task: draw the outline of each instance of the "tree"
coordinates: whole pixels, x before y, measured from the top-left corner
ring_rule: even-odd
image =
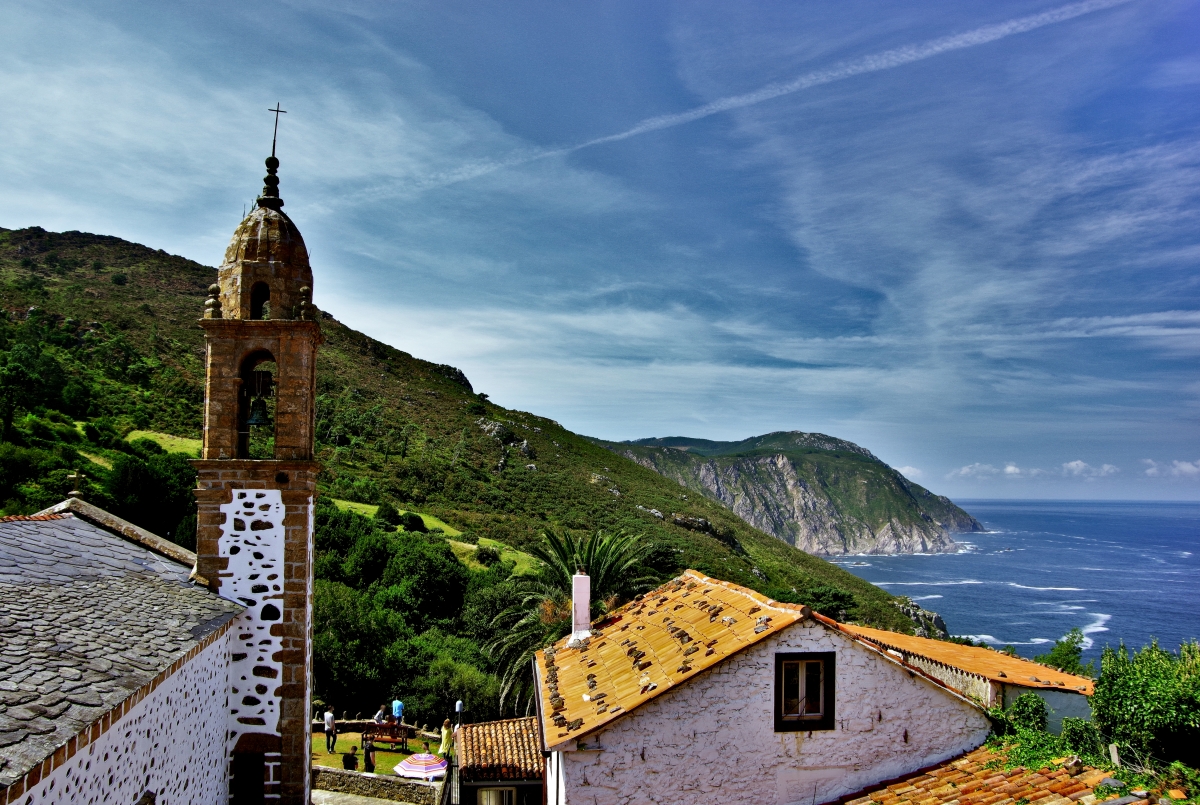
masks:
[[[656,549],[653,544],[627,532],[607,533],[598,530],[585,537],[551,531],[543,535],[544,543],[531,547],[530,552],[544,563],[536,577],[517,580],[515,592],[516,603],[501,612],[493,621],[497,636],[484,647],[496,664],[501,678],[501,705],[510,700],[515,710],[524,704],[528,710],[533,695],[530,662],[536,651],[566,635],[572,626],[571,578],[578,571],[590,576],[593,615],[612,611],[633,596],[653,586],[656,579],[640,570]]]
[[[379,505],[374,517],[374,519],[387,526],[387,530],[394,530],[401,522],[401,513],[388,501],[383,501]]]
[[[1084,642],[1086,638],[1080,628],[1073,628],[1064,637],[1056,641],[1051,651],[1045,654],[1035,656],[1033,661],[1038,662],[1071,674],[1090,677],[1094,676],[1094,664],[1090,661],[1086,664],[1081,663]]]
[[[9,356],[5,356],[5,360],[0,367],[0,439],[6,441],[10,439],[12,422],[16,411],[28,402],[31,379],[28,370]]]

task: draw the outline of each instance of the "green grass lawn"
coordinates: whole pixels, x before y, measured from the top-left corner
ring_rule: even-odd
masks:
[[[175,436],[159,432],[142,430],[133,430],[127,435],[126,440],[131,442],[140,438],[150,439],[160,445],[165,451],[184,453],[194,457],[199,457],[202,444],[202,440]]]
[[[484,565],[476,561],[474,557],[479,545],[493,548],[500,552],[502,561],[514,563],[513,575],[532,575],[536,573],[541,563],[530,554],[515,550],[500,542],[487,538],[481,538],[478,546],[450,539],[448,541],[457,558],[464,564],[475,571],[483,569]]]
[[[336,743],[336,752],[332,754],[326,753],[325,737],[323,733],[314,730],[312,737],[312,766],[342,768],[342,754],[349,752],[352,746],[358,747],[359,763],[358,770],[362,772],[362,733],[342,733],[338,735]],[[376,774],[392,774],[397,764],[410,755],[424,751],[421,739],[410,739],[409,748],[415,751],[407,752],[399,750],[393,751],[385,745],[376,745]],[[436,752],[438,746],[431,743],[430,752]]]
[[[374,518],[379,506],[332,498],[331,499],[340,509],[353,511],[364,516]],[[439,519],[431,515],[418,512],[412,512],[421,517],[427,529],[439,529],[448,537],[460,536],[462,532]],[[401,515],[407,510],[400,510]]]

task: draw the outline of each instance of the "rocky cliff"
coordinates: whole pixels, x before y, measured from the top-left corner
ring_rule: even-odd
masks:
[[[701,494],[721,502],[749,524],[807,552],[825,555],[923,553],[948,552],[959,549],[951,534],[983,530],[978,521],[944,497],[938,496],[903,477],[862,447],[822,434],[792,432],[770,434],[734,443],[679,438],[642,440],[630,443],[601,442],[604,446]]]

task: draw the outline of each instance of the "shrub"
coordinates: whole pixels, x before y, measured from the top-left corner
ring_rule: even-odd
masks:
[[[402,526],[405,531],[412,532],[425,532],[428,530],[423,520],[418,514],[411,512],[406,512],[398,516],[398,525]]]
[[[1037,731],[1045,731],[1048,721],[1048,714],[1045,701],[1035,693],[1027,692],[1019,696],[1008,708],[1007,715],[1014,726],[1018,729]]]
[[[1178,760],[1193,766],[1200,764],[1200,643],[1193,642],[1182,645],[1178,654],[1160,648],[1156,641],[1137,652],[1131,652],[1122,644],[1119,649],[1105,648],[1101,658],[1101,672],[1092,701],[1095,724],[1109,739],[1165,761]]]
[[[489,567],[501,561],[501,555],[498,550],[490,546],[480,546],[476,550],[474,559],[481,564]]]
[[[383,501],[379,506],[374,516],[375,519],[389,527],[389,531],[393,529],[400,524],[401,520],[400,512],[396,509],[394,505],[387,501]]]
[[[1100,732],[1094,723],[1081,719],[1067,717],[1062,720],[1061,738],[1063,742],[1070,751],[1081,757],[1099,757],[1103,751],[1103,742]]]
[[[127,284],[127,276],[122,273],[117,273],[112,276],[111,281],[114,285],[123,286]]]

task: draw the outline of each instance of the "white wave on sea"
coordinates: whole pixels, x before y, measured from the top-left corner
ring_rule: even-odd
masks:
[[[999,646],[1010,645],[1040,645],[1054,642],[1055,641],[1047,638],[1033,638],[1027,641],[1000,640],[989,634],[978,634],[976,635],[959,635],[957,636],[969,638],[973,640]]]
[[[1083,591],[1085,588],[1071,587],[1044,587],[1023,585],[1015,582],[1002,582],[1005,584],[1012,587],[1029,590],[1040,591]]]
[[[885,582],[887,581],[873,582],[877,586],[950,586],[965,585],[984,584],[988,582],[970,579],[965,580],[943,581],[917,582]]]
[[[1089,635],[1108,631],[1108,627],[1104,625],[1111,619],[1112,615],[1101,613],[1086,613],[1096,619],[1091,623],[1081,629],[1085,637],[1082,645],[1084,649],[1089,649],[1093,647],[1094,642]]]

